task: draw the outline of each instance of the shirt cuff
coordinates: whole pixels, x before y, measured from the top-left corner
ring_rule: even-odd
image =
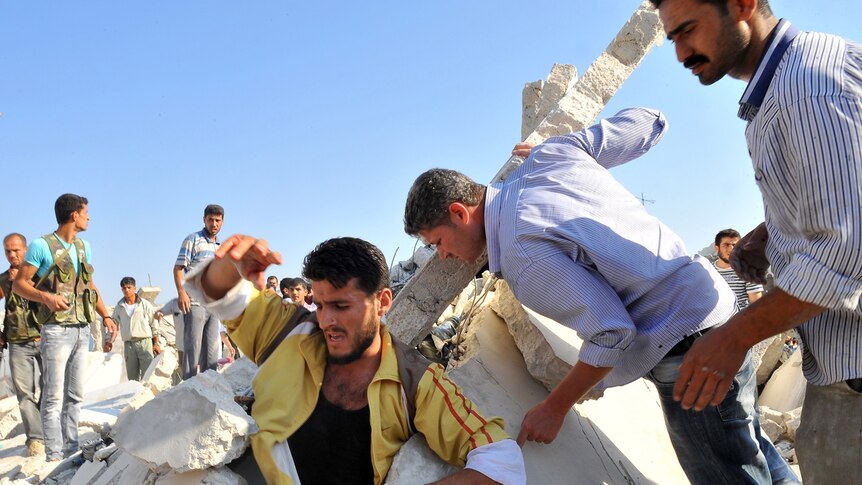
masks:
[[[841,274],[808,255],[797,254],[788,266],[782,270],[780,275],[776,275],[776,285],[789,294],[803,301],[811,303],[833,310],[842,310],[857,311],[862,297],[862,282],[857,278]]]
[[[520,448],[514,440],[507,439],[481,446],[472,450],[468,453],[465,468],[474,470],[503,485],[526,485],[526,472],[522,453]]]
[[[183,281],[183,286],[193,300],[200,302],[217,318],[222,321],[234,319],[240,316],[253,297],[254,288],[251,282],[243,279],[226,293],[221,299],[215,300],[204,293],[201,282],[202,272],[214,261],[211,259],[199,265],[193,270],[186,274]]]

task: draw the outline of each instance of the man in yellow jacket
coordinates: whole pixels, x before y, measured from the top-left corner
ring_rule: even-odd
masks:
[[[381,321],[392,302],[388,268],[382,252],[372,244],[356,238],[334,238],[319,245],[305,258],[303,276],[312,280],[315,290],[316,320],[301,307],[283,303],[275,293],[258,291],[264,286],[264,269],[281,261],[280,254],[270,251],[265,241],[236,234],[222,244],[212,261],[187,274],[185,286],[222,320],[241,351],[261,366],[252,383],[256,399],[251,413],[261,430],[252,438],[253,454],[268,483],[291,484],[298,478],[304,485],[319,483],[383,483],[396,453],[414,432],[423,433],[430,447],[444,460],[463,469],[440,482],[525,484],[524,460],[517,444],[505,434],[502,418],[484,418],[456,384],[448,379],[442,366],[425,362],[417,352],[394,339]]]

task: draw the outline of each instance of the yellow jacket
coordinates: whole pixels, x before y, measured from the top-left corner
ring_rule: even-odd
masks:
[[[442,365],[424,362],[410,373],[419,380],[415,396],[408,396],[399,373],[398,358],[406,355],[393,342],[386,326],[381,329],[383,341],[381,364],[367,390],[370,415],[372,456],[375,484],[382,483],[388,472],[394,456],[411,434],[408,421],[407,402],[415,397],[414,427],[425,436],[430,447],[443,459],[452,465],[464,467],[468,453],[475,448],[509,438],[505,432],[503,420],[498,417],[484,419],[477,408],[445,374]],[[296,325],[260,368],[253,381],[256,400],[251,414],[261,430],[252,437],[253,454],[268,483],[292,484],[290,477],[277,467],[272,451],[276,444],[287,440],[310,416],[315,407],[323,381],[326,364],[326,348],[322,333],[315,324],[307,322]],[[224,322],[231,337],[243,353],[257,363],[258,358],[276,338],[284,325],[297,309],[294,305],[284,304],[274,292],[255,292],[245,310],[238,318]]]

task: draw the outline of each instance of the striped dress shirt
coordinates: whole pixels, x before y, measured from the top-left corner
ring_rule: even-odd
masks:
[[[740,102],[740,117],[747,121],[746,137],[755,171],[755,179],[762,193],[769,236],[767,253],[778,287],[799,299],[825,307],[826,311],[803,324],[799,329],[803,342],[803,372],[813,385],[825,385],[862,376],[862,173],[862,47],[839,37],[820,33],[800,33],[784,19],[775,28],[763,57]]]
[[[726,321],[735,310],[735,296],[706,258],[689,256],[681,239],[643,208],[642,203],[613,178],[607,169],[637,158],[659,141],[667,127],[661,112],[638,108],[626,110],[578,133],[552,138],[533,149],[528,159],[504,182],[490,185],[486,192],[485,221],[490,270],[501,274],[524,305],[575,330],[584,341],[578,359],[593,366],[614,368],[597,387],[601,388],[626,384],[648,373],[683,337]]]

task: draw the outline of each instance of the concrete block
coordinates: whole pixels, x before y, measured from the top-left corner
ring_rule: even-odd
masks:
[[[93,481],[87,482],[91,485],[110,485],[139,484],[152,483],[153,478],[157,475],[146,462],[142,461],[127,453],[118,452],[116,460]]]
[[[776,422],[770,419],[761,419],[760,421],[762,433],[767,436],[770,440],[770,441],[774,443],[778,441],[780,437],[784,434],[785,430],[782,424]]]
[[[795,443],[795,439],[796,433],[801,423],[801,416],[802,408],[800,407],[783,414],[783,424],[786,431],[785,437],[788,440]]]
[[[231,461],[240,455],[248,445],[250,435],[257,431],[257,425],[233,400],[233,391],[225,378],[214,371],[207,371],[159,394],[134,412],[123,413],[117,421],[112,431],[112,437],[119,448],[161,470],[172,469],[179,473],[219,466]],[[166,439],[165,430],[171,430],[170,438]]]
[[[125,364],[122,353],[123,346],[118,337],[115,343],[113,351],[108,353],[98,352],[89,352],[85,355],[88,361],[85,375],[84,398],[86,399],[89,394],[98,390],[103,389],[128,380],[126,375]]]
[[[87,485],[99,479],[100,476],[109,468],[107,463],[98,461],[94,462],[85,461],[77,471],[72,479],[69,483],[69,485]]]
[[[160,354],[156,356],[142,377],[142,381],[144,385],[151,390],[155,396],[172,386],[172,382],[173,375],[179,364],[177,349],[165,345]]]

